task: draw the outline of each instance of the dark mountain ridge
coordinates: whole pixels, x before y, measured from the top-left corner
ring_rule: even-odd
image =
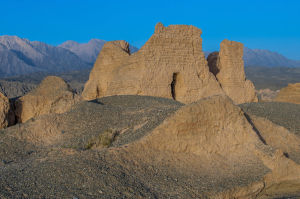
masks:
[[[86,62],[90,64],[93,64],[95,61],[99,53],[106,41],[98,39],[92,39],[87,43],[79,43],[75,41],[69,40],[65,42],[58,46],[59,47],[70,50],[72,52]]]
[[[0,36],[0,78],[6,77],[30,74],[32,73],[41,72],[58,73],[70,71],[83,70],[91,68],[106,41],[98,39],[92,39],[87,43],[80,43],[73,41],[67,41],[58,46],[54,46],[38,41],[29,41],[28,39],[20,38],[16,36],[8,36]],[[130,49],[132,53],[136,52],[138,49],[135,47],[130,45]]]
[[[300,67],[300,61],[296,60],[293,60],[289,59],[282,55],[276,52],[268,51],[270,50],[254,49],[250,49],[246,47],[244,49],[244,58],[245,66],[253,66],[272,67]]]
[[[42,42],[35,41],[31,41],[14,36],[0,36],[0,76],[4,77],[27,74],[35,72],[59,72],[75,70],[80,70],[92,67],[87,63],[80,59],[77,55],[70,51],[66,49],[49,45]]]
[[[80,43],[70,40],[56,46],[49,45],[45,43],[37,41],[29,41],[28,39],[20,38],[16,36],[0,36],[0,78],[23,75],[40,72],[51,73],[60,73],[64,72],[91,69],[98,55],[106,41],[98,39],[92,39],[86,43]],[[244,61],[246,67],[258,66],[263,67],[300,67],[300,61],[293,60],[289,59],[278,53],[267,50],[250,49],[246,47],[244,49]],[[130,51],[133,53],[139,50],[130,44]],[[206,57],[211,52],[205,51]]]

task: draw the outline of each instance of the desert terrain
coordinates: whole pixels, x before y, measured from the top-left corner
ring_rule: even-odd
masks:
[[[124,40],[101,43],[100,55],[84,57],[87,65],[84,70],[79,65],[76,70],[46,71],[34,71],[34,73],[3,77],[0,81],[0,198],[199,198],[261,198],[300,198],[300,84],[299,67],[270,68],[245,66],[245,49],[242,43],[224,39],[220,44],[220,50],[206,56],[202,48],[202,29],[189,25],[173,25],[165,26],[159,22],[155,27],[153,34],[141,49],[137,50]],[[68,49],[85,56],[87,45],[82,52],[76,43],[69,42],[62,45],[65,50],[59,49],[75,62],[79,57],[66,50]],[[92,59],[96,59],[92,69],[88,66]],[[93,45],[99,44],[95,40]]]

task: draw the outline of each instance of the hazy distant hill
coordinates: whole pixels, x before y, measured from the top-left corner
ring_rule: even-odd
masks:
[[[80,43],[73,41],[67,41],[58,46],[54,46],[38,41],[32,41],[14,36],[0,36],[0,78],[13,76],[24,75],[39,72],[43,72],[58,73],[68,71],[83,70],[91,68],[106,41],[98,39],[93,39],[86,43]],[[133,46],[129,46],[132,53],[136,52],[138,49]]]
[[[280,54],[276,52],[272,52],[268,50],[254,49],[253,50],[245,47],[244,50],[244,58],[245,66],[254,66],[273,67],[300,67],[300,61],[292,60],[287,58]]]
[[[36,41],[31,41],[14,36],[0,36],[0,78],[23,75],[40,72],[53,73],[59,73],[69,71],[75,71],[88,69],[92,68],[93,64],[106,41],[98,39],[93,39],[86,43],[80,43],[70,40],[65,42],[58,46],[52,46],[42,42]],[[276,67],[300,67],[300,61],[291,60],[277,53],[266,50],[252,50],[245,47],[244,52],[244,56],[245,66]],[[130,45],[131,54],[135,52],[139,49]],[[206,57],[210,52],[205,52]]]
[[[75,41],[70,40],[65,42],[58,46],[67,49],[71,51],[81,58],[83,60],[87,62],[88,63],[93,64],[106,41],[98,39],[92,39],[87,43],[79,43]],[[135,47],[131,45],[130,45],[130,52],[133,53],[139,50]]]
[[[93,39],[86,43],[79,43],[75,41],[71,41],[71,40],[65,42],[58,46],[69,50],[70,50],[83,60],[87,62],[88,63],[93,64],[95,61],[99,53],[106,41],[98,39]]]
[[[59,47],[52,46],[41,42],[35,41],[31,41],[14,36],[0,36],[0,76],[3,77],[26,74],[43,71],[44,72],[60,72],[74,70],[80,70],[92,67],[91,65],[80,59],[77,55],[70,51],[66,49]]]

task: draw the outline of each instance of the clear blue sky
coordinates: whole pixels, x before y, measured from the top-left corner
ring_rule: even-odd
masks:
[[[15,35],[32,40],[42,41],[56,46],[66,40],[74,40],[80,42],[86,42],[92,38],[97,38],[109,41],[123,39],[140,48],[153,33],[155,24],[161,21],[164,25],[177,24],[186,24],[196,26],[202,30],[203,45],[204,49],[209,51],[218,50],[220,42],[225,38],[241,42],[250,48],[267,49],[278,52],[290,58],[300,60],[300,0],[207,0],[203,1],[175,0],[171,1],[155,0],[144,1],[116,0],[4,0],[0,0],[0,35]]]

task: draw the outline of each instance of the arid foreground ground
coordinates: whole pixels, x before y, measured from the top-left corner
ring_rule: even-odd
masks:
[[[299,139],[300,129],[300,105],[281,103],[251,103],[241,105],[245,113],[228,98],[223,96],[210,97],[189,105],[184,105],[173,100],[153,97],[131,96],[112,96],[78,104],[71,110],[63,114],[44,115],[0,131],[0,198],[193,198],[275,198],[300,196],[299,167],[300,159]],[[257,116],[264,117],[286,128],[281,127]]]

